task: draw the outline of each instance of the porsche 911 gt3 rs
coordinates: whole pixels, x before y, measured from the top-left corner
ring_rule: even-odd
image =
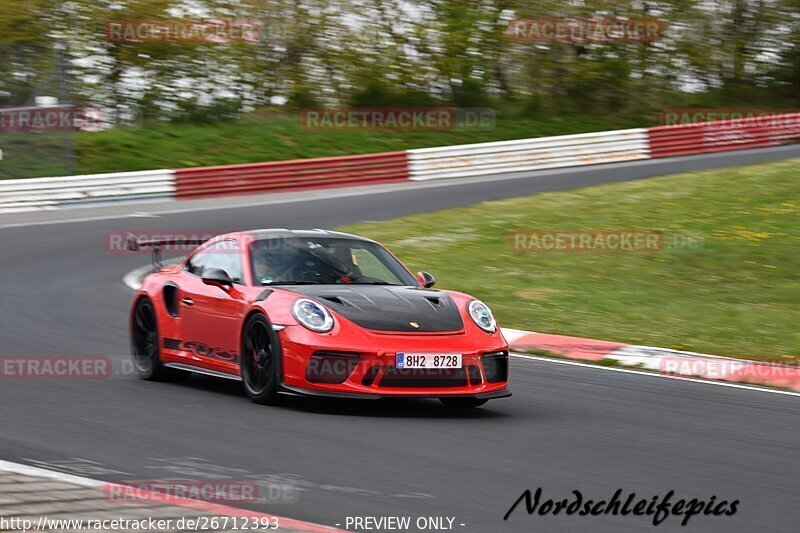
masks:
[[[332,231],[271,229],[231,233],[200,242],[131,239],[130,249],[152,248],[158,266],[144,280],[133,301],[130,317],[130,336],[134,365],[141,378],[157,380],[195,373],[242,381],[245,394],[257,403],[273,403],[278,394],[371,398],[392,397],[433,397],[452,407],[476,407],[493,398],[508,397],[508,346],[490,310],[484,303],[463,293],[433,289],[434,277],[423,271],[414,276],[394,255],[378,243],[362,237]],[[165,267],[160,265],[160,248],[172,244],[200,244],[182,262]]]

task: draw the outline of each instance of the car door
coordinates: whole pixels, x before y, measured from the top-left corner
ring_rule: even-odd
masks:
[[[199,250],[189,258],[185,267],[185,280],[181,286],[180,303],[184,338],[181,347],[193,361],[207,368],[222,371],[234,371],[238,373],[240,323],[246,306],[245,295],[242,289],[244,281],[241,249],[237,241],[231,239],[214,242]],[[202,279],[203,273],[211,269],[223,269],[234,282],[233,287],[227,288],[205,284]]]

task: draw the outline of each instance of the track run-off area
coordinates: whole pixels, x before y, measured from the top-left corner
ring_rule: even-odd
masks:
[[[108,253],[103,241],[107,232],[227,231],[267,227],[326,228],[541,192],[775,159],[800,156],[797,146],[434,183],[408,183],[251,197],[101,207],[0,216],[0,276],[3,280],[0,307],[0,356],[53,355],[110,355],[116,370],[108,379],[0,379],[0,459],[108,481],[185,478],[246,480],[291,488],[290,495],[240,504],[245,508],[341,528],[351,516],[453,517],[453,531],[642,531],[653,528],[651,517],[528,515],[522,505],[504,522],[503,517],[525,489],[542,489],[543,498],[570,498],[574,489],[591,499],[609,499],[617,489],[648,499],[674,490],[677,498],[740,500],[735,516],[695,516],[685,528],[676,517],[663,521],[659,531],[795,531],[800,518],[796,505],[799,397],[516,357],[512,358],[511,386],[514,396],[468,412],[454,412],[428,400],[378,401],[288,399],[280,407],[263,407],[248,402],[237,383],[197,376],[184,383],[144,383],[124,371],[129,352],[127,322],[132,293],[120,278],[146,261],[146,255]]]

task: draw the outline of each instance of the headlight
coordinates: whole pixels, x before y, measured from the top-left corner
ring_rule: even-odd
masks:
[[[314,301],[309,299],[301,298],[294,303],[292,310],[293,315],[302,325],[311,330],[317,332],[328,332],[333,328],[334,320],[331,314],[325,307]]]
[[[478,300],[472,300],[468,306],[468,310],[471,317],[478,326],[485,331],[491,333],[495,332],[497,328],[495,320],[491,311],[484,303]]]

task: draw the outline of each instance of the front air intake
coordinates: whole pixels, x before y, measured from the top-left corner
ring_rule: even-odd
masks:
[[[381,369],[381,365],[374,365],[369,368],[365,374],[362,379],[362,385],[367,386],[371,386],[375,380],[379,373]]]
[[[479,367],[476,365],[469,365],[466,367],[470,382],[473,385],[477,385],[481,384],[481,376]]]
[[[327,351],[317,351],[310,357],[306,370],[306,380],[313,383],[341,384],[347,379],[356,367],[359,362],[359,355],[354,353]]]
[[[497,352],[485,354],[482,357],[482,362],[487,382],[492,383],[504,382],[508,380],[508,369],[509,365],[508,356],[508,352],[503,351],[501,352]]]
[[[398,369],[393,366],[388,366],[383,376],[380,381],[379,385],[383,387],[414,388],[439,387],[463,387],[467,385],[466,373],[464,369]]]

